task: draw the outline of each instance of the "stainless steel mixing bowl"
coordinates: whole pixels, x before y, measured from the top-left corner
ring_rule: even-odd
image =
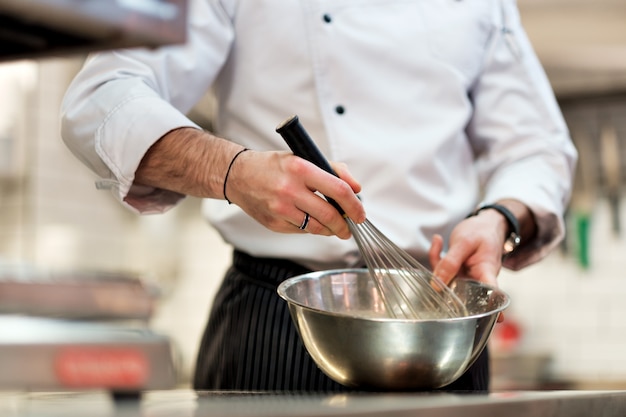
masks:
[[[446,319],[411,320],[389,318],[367,269],[344,269],[314,272],[289,279],[279,284],[278,294],[288,302],[291,315],[305,347],[321,370],[331,378],[344,385],[365,390],[401,391],[439,388],[456,380],[475,360],[484,348],[500,313],[510,304],[510,298],[503,291],[472,280],[457,279],[450,285],[454,292],[466,305],[469,315],[465,317]]]

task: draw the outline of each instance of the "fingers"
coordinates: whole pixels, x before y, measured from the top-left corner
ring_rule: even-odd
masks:
[[[443,249],[443,239],[441,235],[435,234],[433,237],[428,255],[430,264],[432,269],[436,267],[441,259],[441,253]]]
[[[444,283],[449,284],[452,280],[459,272],[463,264],[464,257],[462,252],[456,251],[450,251],[443,259],[441,255],[443,248],[443,237],[436,233],[433,237],[428,255],[430,264],[433,269],[433,274],[442,280]]]
[[[301,178],[307,190],[294,192],[293,198],[296,206],[299,210],[309,213],[313,219],[307,228],[308,232],[316,234],[333,234],[343,239],[351,238],[350,230],[345,219],[336,208],[320,195],[333,199],[343,210],[346,216],[351,218],[355,223],[361,223],[366,219],[365,211],[354,190],[360,190],[360,186],[349,173],[343,164],[335,164],[338,174],[345,178],[339,178],[317,167],[304,159],[295,157],[291,162],[294,176]]]
[[[323,235],[335,235],[343,239],[350,239],[351,232],[343,215],[322,196],[328,196],[337,202],[346,214],[356,222],[365,221],[365,211],[354,191],[361,188],[351,176],[343,164],[336,164],[337,171],[348,180],[339,178],[288,152],[246,152],[232,170],[229,180],[229,195],[234,203],[238,205],[248,214],[270,230],[282,233],[307,233]],[[301,230],[306,212],[309,216],[308,221]]]
[[[354,194],[358,194],[361,190],[361,186],[359,182],[355,179],[349,171],[346,164],[339,162],[331,162],[332,167],[340,178],[350,185]]]
[[[306,230],[306,228],[310,220],[310,216],[309,214],[305,212],[302,224],[298,227],[300,231],[301,230]]]
[[[458,275],[462,275],[467,278],[475,279],[490,285],[497,286],[497,276],[500,266],[500,262],[496,256],[489,252],[485,252],[480,246],[476,246],[467,242],[463,242],[451,246],[447,253],[437,264],[433,272],[438,277],[445,282],[448,283]]]
[[[343,177],[338,178],[319,169],[314,174],[310,176],[306,182],[307,186],[313,191],[317,191],[327,197],[331,198],[341,206],[347,216],[352,219],[355,223],[362,223],[366,217],[365,211],[361,202],[355,193],[360,191],[360,186],[352,177],[346,169],[344,164],[334,164],[337,168],[337,174]]]
[[[444,257],[440,255],[443,244],[440,236],[434,236],[429,253],[430,262],[434,269],[433,273],[448,284],[456,275],[477,280],[490,285],[497,286],[497,276],[501,267],[501,253],[502,239],[501,234],[491,226],[486,217],[482,218],[473,217],[463,221],[456,226],[451,233],[448,250]]]
[[[461,245],[457,245],[450,248],[447,254],[437,262],[433,272],[434,274],[447,284],[449,284],[452,280],[460,272],[465,260],[469,255],[469,251]]]
[[[319,194],[311,191],[316,191],[308,189],[304,192],[301,192],[294,196],[295,207],[298,211],[310,213],[310,221],[306,228],[306,232],[313,234],[328,235],[335,235],[342,239],[349,239],[351,235],[348,225],[344,217],[338,212],[336,208],[328,203],[326,199]],[[303,215],[299,214],[296,219]]]
[[[272,230],[283,233],[305,233],[329,236],[336,234],[341,237],[350,238],[350,232],[346,221],[330,205],[321,197],[316,194],[308,192],[310,197],[302,194],[293,198],[297,201],[288,200],[286,203],[277,203],[270,206],[274,221],[270,220],[267,226]],[[324,214],[319,213],[329,213],[334,219],[330,221],[322,217]],[[326,224],[336,222],[333,230]]]
[[[299,225],[294,224],[297,222],[290,222],[284,232],[289,233],[312,234],[327,236],[331,236],[335,234],[323,224],[316,219],[312,215],[302,212],[301,213],[303,219]]]

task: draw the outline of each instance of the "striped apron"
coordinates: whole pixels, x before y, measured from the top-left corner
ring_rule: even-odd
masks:
[[[307,268],[287,260],[264,258],[256,258],[239,251],[234,251],[232,266],[228,270],[215,298],[199,349],[194,378],[194,389],[201,390],[274,391],[334,393],[352,390],[332,380],[320,371],[306,351],[292,322],[287,303],[276,294],[277,285],[285,279],[310,272]],[[440,390],[453,391],[487,392],[489,384],[489,360],[486,348],[470,369],[456,381]]]

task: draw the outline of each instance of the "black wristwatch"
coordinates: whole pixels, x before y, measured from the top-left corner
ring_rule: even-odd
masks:
[[[519,225],[519,222],[510,210],[503,206],[498,204],[488,204],[480,207],[471,214],[471,216],[477,215],[480,211],[488,209],[494,209],[504,216],[509,226],[509,233],[505,240],[503,248],[503,256],[507,256],[511,253],[520,245],[521,241]]]

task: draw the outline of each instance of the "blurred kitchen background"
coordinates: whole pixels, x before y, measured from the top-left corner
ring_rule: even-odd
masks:
[[[562,247],[542,262],[517,273],[502,271],[499,284],[512,296],[513,303],[491,339],[494,356],[494,388],[615,388],[626,389],[626,244],[624,188],[626,153],[626,2],[622,0],[518,0],[524,24],[555,89],[580,154],[575,193],[567,216],[568,236]],[[157,287],[161,296],[149,321],[150,329],[170,337],[174,346],[176,363],[180,366],[179,383],[187,384],[213,295],[230,260],[230,250],[200,216],[199,200],[191,198],[167,214],[140,217],[122,208],[106,191],[95,190],[93,175],[70,154],[59,136],[59,108],[63,93],[85,57],[80,53],[55,57],[0,62],[0,272],[22,264],[45,270],[118,272],[136,274],[149,285]],[[199,124],[210,127],[211,99],[207,96],[191,113]]]

